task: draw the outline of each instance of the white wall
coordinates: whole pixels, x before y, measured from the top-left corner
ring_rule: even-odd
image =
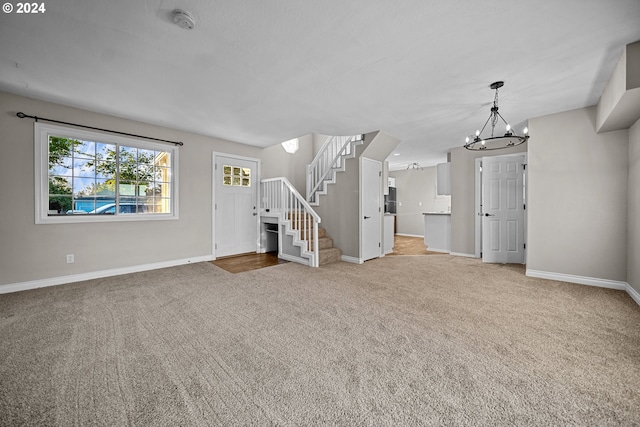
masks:
[[[628,228],[627,233],[628,237],[627,246],[627,282],[640,294],[640,189],[640,119],[629,130],[629,146],[628,157],[629,161],[628,180]]]
[[[437,172],[437,167],[426,167],[428,168],[406,170],[402,171],[393,171],[389,172],[389,176],[396,178],[396,185],[397,199],[399,203],[397,207],[397,226],[396,233],[424,236],[424,223],[423,212],[437,212],[450,210],[451,202],[451,196],[437,196],[436,192]]]
[[[2,151],[0,158],[0,198],[2,202],[0,228],[0,285],[10,284],[161,262],[211,256],[212,252],[212,151],[259,158],[261,150],[254,147],[114,117],[0,92],[0,144]],[[184,146],[180,147],[179,164],[180,219],[164,221],[142,221],[109,223],[34,225],[34,133],[33,120],[16,118],[19,111],[32,115],[164,139],[184,141]],[[66,264],[66,254],[75,254],[75,264]]]
[[[306,166],[311,163],[315,154],[313,139],[313,134],[310,134],[299,137],[299,148],[297,152],[292,154],[286,152],[280,143],[273,145],[262,150],[260,157],[262,161],[262,179],[281,177],[286,177],[302,196],[306,198]]]
[[[530,138],[528,152],[529,175],[528,222],[528,255],[527,270],[558,273],[582,277],[625,282],[627,265],[627,201],[628,191],[627,180],[629,147],[627,130],[595,134],[596,107],[590,107],[541,117],[529,120]]]

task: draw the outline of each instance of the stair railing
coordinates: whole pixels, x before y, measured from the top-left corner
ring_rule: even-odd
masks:
[[[302,196],[284,176],[279,178],[265,179],[261,180],[262,211],[264,214],[275,215],[292,231],[297,235],[297,239],[302,242],[301,251],[309,256],[309,265],[313,267],[319,267],[319,250],[318,225],[321,221],[320,217]]]
[[[306,194],[306,200],[312,203],[316,203],[316,193],[321,187],[333,169],[340,169],[344,160],[344,156],[351,154],[352,146],[351,142],[362,140],[364,135],[356,135],[354,136],[329,136],[311,163],[307,167]]]

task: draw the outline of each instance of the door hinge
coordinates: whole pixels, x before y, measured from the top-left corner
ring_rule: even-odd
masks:
[[[527,164],[523,164],[523,169],[526,170],[526,168]]]
[[[213,165],[215,166],[215,170],[217,170],[217,164]]]
[[[217,244],[215,244],[215,248],[217,251]]]
[[[526,243],[523,244],[524,249],[526,249]]]
[[[526,204],[523,204],[523,209],[526,210]]]
[[[217,203],[215,203],[215,208],[213,209],[217,210]]]
[[[379,247],[381,247],[381,243],[379,241]]]

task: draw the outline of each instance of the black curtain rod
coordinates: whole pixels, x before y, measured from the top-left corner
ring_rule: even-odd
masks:
[[[184,146],[183,142],[177,141],[173,141],[150,137],[134,134],[100,128],[82,125],[74,123],[67,122],[44,118],[35,116],[27,115],[19,111],[16,115],[20,118],[31,118],[38,122],[39,120],[61,124],[74,126],[89,129],[107,132],[122,135],[134,137],[163,142],[169,143],[181,146]]]

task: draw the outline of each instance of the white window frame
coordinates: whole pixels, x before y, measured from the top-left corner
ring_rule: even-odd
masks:
[[[179,204],[178,189],[178,167],[179,161],[178,157],[179,151],[178,147],[167,144],[144,141],[137,139],[93,131],[83,130],[75,128],[37,122],[34,125],[35,199],[35,224],[44,224],[89,223],[98,222],[143,221],[168,220],[174,220],[179,218],[178,211]],[[48,173],[49,169],[49,136],[53,136],[108,143],[118,144],[138,148],[171,152],[171,170],[172,176],[170,192],[171,196],[171,213],[163,213],[120,215],[80,215],[48,216],[49,196]]]

